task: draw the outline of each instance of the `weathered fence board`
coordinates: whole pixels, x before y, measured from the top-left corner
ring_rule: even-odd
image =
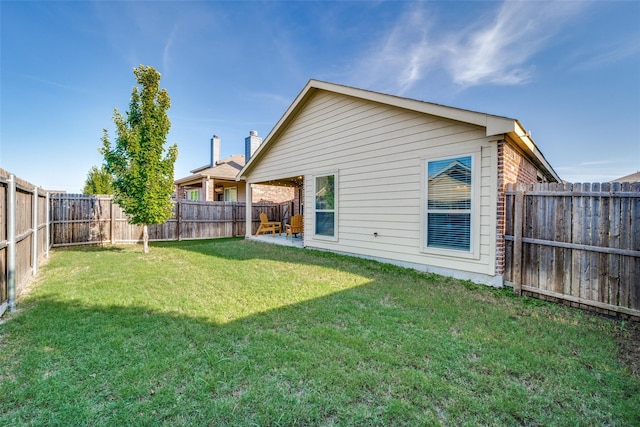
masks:
[[[130,224],[124,211],[113,201],[113,196],[94,196],[78,194],[55,194],[50,196],[51,216],[51,237],[52,247],[61,246],[104,243],[130,243],[142,241],[142,227]],[[149,241],[188,240],[240,236],[245,235],[246,221],[245,202],[196,202],[181,200],[174,204],[172,217],[163,224],[149,226]],[[253,203],[253,223],[252,234],[256,232],[259,224],[259,214],[265,211],[271,220],[283,221],[289,210],[289,204]]]
[[[608,311],[640,316],[640,183],[565,184],[509,184],[506,193],[506,240],[505,280],[512,283],[516,292],[525,291],[529,294],[544,295]]]
[[[15,309],[15,299],[30,278],[37,273],[38,264],[41,258],[48,254],[47,223],[47,195],[43,190],[15,176],[0,168],[0,316],[8,309]]]

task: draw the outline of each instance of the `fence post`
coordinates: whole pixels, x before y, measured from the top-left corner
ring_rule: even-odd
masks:
[[[38,196],[38,190],[37,186],[34,186],[33,194],[32,209],[32,263],[33,261],[32,270],[32,275],[37,275],[38,259]]]
[[[110,201],[110,231],[111,245],[115,244],[115,233],[116,229],[115,224],[115,206],[113,196],[111,196]]]
[[[46,220],[45,224],[46,228],[45,237],[45,256],[48,260],[49,256],[50,240],[50,208],[51,210],[50,201],[50,194],[47,190],[45,202],[46,204]]]
[[[231,226],[232,231],[231,233],[234,238],[238,233],[239,228],[237,222],[237,217],[236,210],[237,202],[232,202],[231,204],[230,202],[231,208],[231,214],[232,228]]]
[[[520,184],[516,184],[514,215],[513,225],[514,229],[513,261],[513,274],[514,292],[518,295],[522,295],[522,237],[523,221],[524,199],[524,193],[521,188]]]
[[[177,224],[176,237],[177,241],[181,241],[181,220],[180,222],[181,214],[181,206],[182,200],[178,198],[176,205],[176,216]]]
[[[8,181],[8,185],[7,228],[7,254],[8,300],[9,312],[16,312],[16,178],[14,174],[10,174]]]

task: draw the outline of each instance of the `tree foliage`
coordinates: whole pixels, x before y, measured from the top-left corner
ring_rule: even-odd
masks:
[[[113,194],[113,176],[106,170],[105,166],[98,167],[93,165],[89,171],[83,189],[83,194]]]
[[[112,148],[106,128],[102,138],[103,146],[102,151],[107,171],[115,177],[113,183],[115,200],[127,214],[131,223],[144,226],[144,251],[148,251],[147,225],[163,223],[171,217],[172,211],[171,195],[174,190],[174,165],[178,152],[176,144],[165,149],[166,138],[171,125],[167,112],[170,107],[170,99],[166,89],[159,89],[160,73],[150,66],[141,65],[133,71],[137,82],[142,88],[133,87],[129,108],[125,118],[115,108],[113,118],[116,128],[116,137],[115,144]]]

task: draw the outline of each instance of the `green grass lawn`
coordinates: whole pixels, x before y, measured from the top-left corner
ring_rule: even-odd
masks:
[[[74,248],[54,251],[29,293],[19,299],[19,312],[0,324],[0,425],[185,425],[244,425],[251,426],[302,425],[518,425],[565,426],[638,425],[640,421],[640,377],[620,351],[619,339],[629,339],[629,325],[561,306],[513,296],[508,290],[499,290],[350,257],[233,239],[152,244],[150,254],[143,255],[139,246]]]

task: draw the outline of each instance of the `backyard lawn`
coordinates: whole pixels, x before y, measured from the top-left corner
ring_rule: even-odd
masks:
[[[514,296],[509,292],[345,256],[234,239],[151,244],[150,254],[142,255],[140,246],[90,247],[55,250],[26,295],[18,299],[19,312],[5,316],[0,327],[0,425],[184,425],[311,426],[352,425],[518,425],[627,426],[640,424],[640,377],[636,358],[625,350],[639,345],[633,333],[637,325],[611,320],[562,306]]]

